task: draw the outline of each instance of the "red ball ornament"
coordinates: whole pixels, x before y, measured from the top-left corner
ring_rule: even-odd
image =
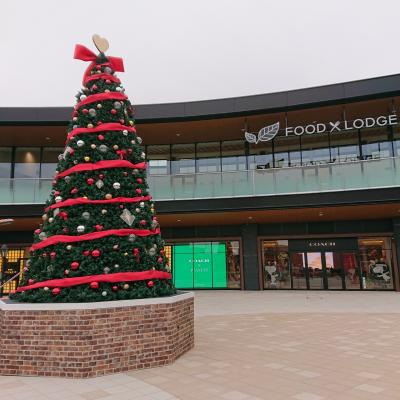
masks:
[[[39,228],[35,230],[34,233],[37,234],[41,233],[41,228],[40,230]]]
[[[151,288],[154,286],[154,282],[152,281],[148,281],[147,284],[148,287]]]
[[[141,178],[137,178],[137,182],[138,184],[142,184],[143,183],[143,179]]]
[[[92,178],[88,178],[87,180],[87,184],[91,185],[94,184],[94,179]]]
[[[93,85],[92,85],[91,89],[92,91],[96,91],[98,88],[96,84],[95,84]]]
[[[98,134],[98,140],[103,141],[104,140],[104,136],[100,134],[99,136]]]
[[[43,253],[42,254],[43,257],[47,257],[47,253],[45,252]]]
[[[94,289],[98,289],[99,287],[99,283],[97,282],[91,282],[90,285],[91,288]]]
[[[29,279],[28,282],[29,285],[31,285],[36,281],[33,279]]]
[[[75,151],[75,150],[71,148],[69,151],[70,154],[73,155]]]
[[[77,117],[78,116],[78,112],[76,111],[75,110],[72,114],[72,117]]]
[[[160,255],[164,255],[165,253],[166,252],[162,249],[161,251],[160,249]]]
[[[112,109],[111,112],[112,115],[116,115],[117,114],[117,110],[116,109]]]
[[[78,193],[78,189],[76,188],[72,188],[74,189],[71,189],[70,193],[73,194],[77,194]]]
[[[104,178],[104,174],[99,174],[99,179],[103,180]]]
[[[102,231],[103,230],[103,226],[98,224],[95,226],[96,231]]]
[[[102,121],[97,121],[97,125],[101,125],[102,123]]]
[[[128,172],[124,171],[123,174],[123,176],[128,176]]]
[[[147,222],[145,220],[141,220],[140,223],[140,225],[145,226]]]
[[[118,250],[119,249],[119,245],[117,244],[113,246],[113,250]]]
[[[112,285],[112,289],[114,292],[118,291],[118,286],[114,285],[113,287]]]
[[[70,272],[67,268],[64,272],[64,275],[69,275]]]
[[[61,291],[61,289],[59,288],[54,288],[52,291],[52,293],[54,296],[59,294]]]
[[[88,109],[83,109],[82,112],[84,114],[88,114],[89,110],[88,112]]]
[[[57,183],[57,181],[55,180],[52,181],[52,186],[55,186]]]
[[[138,248],[134,248],[133,251],[133,253],[135,256],[139,254],[139,249]]]
[[[137,194],[141,194],[142,192],[143,191],[139,188],[138,188],[135,190]]]
[[[163,262],[163,258],[161,257],[160,257],[157,259],[158,263],[162,263]]]
[[[57,257],[56,256],[56,251],[55,253],[54,251],[50,253],[50,257],[53,258]]]
[[[121,204],[118,206],[122,209],[125,207],[123,206],[125,205]]]
[[[71,269],[76,270],[78,269],[80,264],[78,263],[80,262],[75,261],[70,264]]]
[[[96,257],[96,258],[100,256],[100,251],[96,249],[91,252],[92,257]]]
[[[88,250],[84,250],[83,253],[84,256],[89,256],[90,255],[90,251]]]
[[[106,79],[105,83],[107,84],[111,84],[111,80],[107,79]]]
[[[63,227],[63,232],[66,233],[70,232],[69,231],[69,230],[66,226],[64,229]]]
[[[120,119],[119,122],[122,124],[124,124],[125,120],[124,122],[124,119]]]
[[[56,196],[60,195],[60,192],[59,191],[55,191],[54,194],[54,196]]]
[[[132,148],[128,148],[128,153],[131,154],[132,154],[133,150]]]

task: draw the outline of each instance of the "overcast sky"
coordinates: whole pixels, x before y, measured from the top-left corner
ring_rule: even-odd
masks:
[[[93,32],[109,39],[110,49],[106,54],[123,57],[125,64],[125,73],[119,74],[130,98],[135,104],[176,102],[256,94],[314,86],[400,73],[400,0],[394,0],[139,0],[98,0],[94,1],[76,0],[0,0],[0,60],[1,86],[0,107],[37,106],[72,106],[87,63],[72,59],[74,44],[80,43],[94,49],[91,39]]]

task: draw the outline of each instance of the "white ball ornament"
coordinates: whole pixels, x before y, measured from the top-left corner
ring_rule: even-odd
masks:
[[[119,268],[119,264],[115,264],[114,267],[114,268],[118,269]]]
[[[48,215],[47,214],[43,214],[42,216],[42,220],[45,221],[48,219]]]
[[[142,142],[142,138],[138,136],[137,139],[138,143],[141,144]]]
[[[45,240],[47,237],[46,233],[45,232],[41,232],[39,235],[39,239],[41,240]]]
[[[121,102],[116,101],[115,103],[114,101],[114,105],[113,103],[115,109],[117,109],[117,110],[121,108],[122,106]]]
[[[111,74],[112,73],[112,69],[110,67],[106,66],[104,69],[104,72],[108,74]]]
[[[123,130],[122,134],[123,132],[123,135],[127,136],[128,135],[128,131],[127,130]]]
[[[86,211],[82,213],[82,218],[86,220],[89,220],[90,218],[90,213]]]
[[[108,274],[110,272],[110,268],[109,267],[105,267],[103,270],[105,274]]]
[[[91,117],[97,116],[96,115],[97,113],[95,109],[94,108],[90,108],[88,112]]]
[[[139,213],[141,211],[140,208],[136,208],[135,211],[137,213]]]
[[[113,188],[118,190],[119,188],[120,190],[120,186],[121,186],[119,182],[115,182],[114,184],[113,182]]]
[[[79,99],[82,101],[87,98],[87,96],[83,94],[81,95],[80,95]]]
[[[103,215],[107,214],[107,210],[106,209],[102,209],[101,212]]]
[[[48,291],[49,289],[49,287],[44,287],[43,289],[44,291]]]
[[[105,291],[103,291],[102,294],[103,297],[107,296],[107,292]]]
[[[134,242],[136,238],[136,235],[134,234],[130,234],[128,237],[128,241],[130,242]]]
[[[82,140],[78,140],[77,142],[77,146],[80,147],[84,146],[85,142]]]
[[[145,204],[144,202],[140,202],[139,205],[141,208],[144,208]]]
[[[67,250],[71,250],[72,249],[72,245],[67,245],[66,248]]]
[[[102,104],[100,103],[98,103],[96,107],[99,109],[103,108],[102,107]]]
[[[67,176],[64,177],[64,179],[66,183],[70,183],[71,179],[71,177],[67,175]]]
[[[54,222],[54,218],[52,217],[51,216],[48,220],[49,223],[53,223]]]
[[[141,154],[141,158],[144,159],[145,159],[146,155],[143,151]]]
[[[108,151],[108,147],[106,145],[102,144],[99,146],[99,151],[103,153],[106,153]]]
[[[91,144],[90,148],[91,146],[91,149],[96,149],[96,145],[95,144]]]
[[[118,86],[117,88],[116,86],[116,91],[118,92],[122,92],[123,90],[123,88]]]
[[[64,155],[63,154],[59,154],[58,156],[58,160],[61,161],[64,159]]]
[[[62,201],[62,197],[61,196],[57,196],[56,198],[55,196],[55,202],[57,202],[57,203]]]
[[[74,122],[78,121],[78,118],[77,117],[73,117],[72,119]]]
[[[135,144],[136,143],[135,140],[131,140],[131,144]]]
[[[83,233],[85,231],[85,227],[83,225],[79,225],[77,228],[77,232],[79,233]]]
[[[149,253],[150,256],[154,256],[156,252],[157,251],[153,248],[151,248],[148,253]]]

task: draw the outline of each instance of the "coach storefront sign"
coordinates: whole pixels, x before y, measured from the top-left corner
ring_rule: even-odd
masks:
[[[360,118],[350,121],[346,120],[342,121],[332,121],[327,123],[315,122],[305,125],[289,126],[284,129],[285,136],[294,136],[310,135],[328,133],[338,133],[352,130],[370,128],[377,126],[380,127],[394,125],[398,125],[398,118],[396,114],[392,114],[385,116]],[[263,127],[259,132],[249,133],[251,132],[245,132],[245,137],[248,142],[256,144],[260,142],[264,142],[272,140],[278,134],[280,125],[278,121],[277,123]]]
[[[296,240],[289,240],[288,243],[289,251],[302,252],[328,251],[341,250],[354,250],[358,249],[358,244],[357,239],[353,238],[336,238],[332,239],[318,239]]]

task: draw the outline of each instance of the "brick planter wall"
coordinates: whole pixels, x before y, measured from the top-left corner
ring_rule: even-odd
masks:
[[[194,297],[192,293],[185,293],[167,298],[79,304],[8,304],[0,301],[0,375],[56,376],[61,377],[84,378],[136,369],[148,368],[169,364],[194,346]]]

